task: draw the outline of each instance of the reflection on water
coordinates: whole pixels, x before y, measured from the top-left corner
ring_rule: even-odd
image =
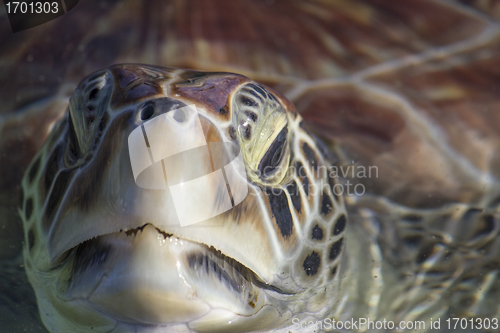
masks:
[[[26,166],[45,139],[50,125],[66,110],[68,97],[81,79],[92,72],[118,62],[153,63],[157,65],[240,71],[272,86],[290,98],[314,129],[325,138],[340,137],[346,149],[357,152],[351,157],[369,167],[377,166],[377,177],[364,180],[368,194],[375,193],[404,205],[438,209],[447,203],[477,204],[481,207],[497,205],[492,198],[498,195],[498,116],[498,76],[492,69],[498,68],[498,32],[485,15],[500,16],[486,1],[461,1],[481,8],[441,6],[439,1],[358,1],[350,6],[344,1],[313,1],[303,7],[304,1],[270,1],[238,2],[230,9],[225,1],[213,0],[209,9],[195,0],[191,0],[186,8],[182,2],[147,1],[142,4],[124,0],[118,16],[115,6],[118,1],[83,1],[61,18],[18,34],[12,34],[4,10],[0,10],[0,266],[0,332],[47,332],[41,323],[33,290],[25,275],[20,245],[24,238],[18,213],[19,185]],[[498,263],[498,221],[487,218],[470,219],[478,213],[462,206],[463,214],[454,216],[452,211],[423,218],[409,209],[398,216],[394,207],[361,200],[353,204],[364,208],[351,211],[350,223],[357,228],[365,227],[378,242],[386,264],[394,266],[395,276],[384,277],[384,287],[391,287],[388,281],[406,281],[413,286],[445,286],[456,281],[456,293],[441,294],[440,288],[432,295],[436,301],[445,296],[460,306],[451,310],[464,309],[485,313],[498,312],[498,299],[485,290],[499,290],[495,270]],[[408,301],[406,297],[388,291],[386,304]],[[175,12],[207,19],[199,22],[178,19]],[[353,73],[364,73],[358,77],[362,84],[344,79]],[[456,271],[460,264],[468,267],[462,274]],[[406,310],[418,312],[424,307],[415,306]],[[430,294],[424,289],[414,297]],[[459,250],[451,240],[464,245]],[[451,61],[449,57],[453,52],[458,56]]]

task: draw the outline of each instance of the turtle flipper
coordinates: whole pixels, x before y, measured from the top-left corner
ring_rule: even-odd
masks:
[[[381,307],[380,318],[389,315],[394,316],[399,320],[427,320],[439,318],[497,318],[499,314],[497,302],[500,296],[500,278],[498,274],[500,258],[500,213],[495,207],[485,209],[471,207],[461,203],[449,204],[437,209],[414,209],[403,206],[381,197],[367,195],[357,200],[350,198],[350,213],[351,223],[375,235],[384,265],[382,270],[383,286],[380,299],[391,299],[390,308]]]

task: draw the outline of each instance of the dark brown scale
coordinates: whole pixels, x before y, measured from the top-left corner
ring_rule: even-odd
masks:
[[[323,231],[319,225],[315,225],[313,229],[312,228],[311,237],[314,240],[322,240],[324,236]]]
[[[314,251],[311,254],[306,257],[303,263],[303,267],[305,271],[305,273],[309,276],[316,275],[318,272],[321,263],[321,259],[318,253]]]
[[[333,204],[329,196],[326,192],[323,192],[322,196],[321,213],[326,216],[327,215],[333,210]]]
[[[286,238],[291,236],[293,232],[293,219],[290,212],[290,208],[288,204],[287,196],[283,190],[274,188],[267,188],[266,192],[268,196],[271,210],[282,236]]]
[[[307,143],[303,143],[302,148],[302,149],[307,160],[310,165],[311,169],[315,172],[318,166],[318,160],[316,154]]]
[[[244,91],[249,93],[258,99],[260,103],[263,103],[263,98],[265,98],[265,96],[261,96],[254,91],[255,90],[249,89],[244,89],[246,90]]]
[[[341,215],[337,220],[335,224],[335,226],[333,230],[333,235],[338,235],[342,233],[345,229],[346,225],[346,217],[345,215]]]
[[[331,246],[329,255],[329,259],[333,261],[334,260],[338,257],[341,251],[343,242],[343,238],[342,238],[337,241]]]
[[[266,98],[268,94],[266,92],[263,88],[256,84],[249,84],[244,88],[246,88],[245,91],[249,91],[248,92],[262,100]],[[255,93],[252,92],[255,91]]]
[[[304,178],[302,177],[307,177],[307,174],[304,168],[302,163],[299,161],[297,161],[295,165],[295,169],[298,176]]]
[[[292,203],[295,209],[298,213],[301,213],[301,204],[302,202],[299,189],[296,182],[292,181],[286,188],[291,198]]]
[[[295,165],[295,171],[297,175],[301,178],[302,178],[302,185],[305,193],[308,198],[309,196],[310,190],[309,186],[310,188],[309,180],[307,176],[307,173],[303,165],[300,161],[297,161]]]
[[[303,182],[303,186],[306,196],[309,197],[310,190],[310,186],[308,177],[306,176],[305,176],[302,181]]]

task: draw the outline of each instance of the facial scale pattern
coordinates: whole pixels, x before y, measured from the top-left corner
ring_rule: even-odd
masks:
[[[23,200],[20,209],[26,236],[24,251],[27,275],[35,290],[44,323],[51,330],[92,328],[101,332],[155,329],[159,332],[186,329],[194,332],[268,330],[289,325],[291,318],[305,314],[320,318],[331,312],[338,293],[340,268],[347,218],[342,197],[332,191],[336,181],[328,171],[333,159],[308,130],[290,102],[270,90],[242,76],[228,73],[209,73],[149,66],[125,64],[117,65],[93,74],[82,81],[71,99],[68,113],[55,126],[43,149],[35,156],[23,180]],[[172,216],[167,197],[159,191],[139,189],[133,181],[126,141],[131,131],[149,119],[190,104],[196,104],[207,141],[229,141],[243,153],[250,194],[233,209],[210,220],[218,226],[211,228],[175,228],[166,223]],[[184,279],[182,284],[177,284],[178,275]],[[159,290],[160,297],[150,297]]]

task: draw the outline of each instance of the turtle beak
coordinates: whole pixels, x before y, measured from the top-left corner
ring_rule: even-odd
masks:
[[[210,121],[197,115],[195,106],[190,106],[163,114],[133,128],[124,131],[128,122],[123,115],[117,116],[110,125],[88,166],[73,170],[69,188],[49,234],[49,246],[52,262],[56,261],[66,251],[87,240],[101,235],[138,228],[148,223],[165,228],[179,228],[204,222],[231,209],[245,198],[248,192],[245,168],[241,155],[233,143],[223,141]],[[70,184],[88,184],[88,188],[77,187]]]
[[[182,117],[173,112],[167,112],[146,122],[137,124],[137,113],[132,110],[126,110],[111,118],[91,159],[87,164],[74,169],[67,178],[68,186],[57,209],[53,222],[48,233],[48,248],[52,266],[57,266],[67,253],[90,240],[108,235],[135,230],[149,224],[165,233],[174,235],[184,240],[214,248],[223,253],[230,253],[232,258],[250,270],[263,282],[273,285],[275,273],[283,261],[283,253],[273,250],[273,236],[262,223],[268,211],[261,209],[258,202],[259,189],[249,188],[243,159],[237,145],[225,141],[219,129],[206,118],[186,113]],[[255,235],[253,242],[245,241],[249,234]],[[194,146],[183,147],[194,142],[198,144]],[[241,212],[253,212],[244,217]],[[174,152],[167,153],[174,148]]]
[[[75,277],[68,295],[70,299],[85,298],[97,309],[116,319],[128,322],[137,322],[145,324],[176,323],[187,322],[202,316],[210,311],[210,307],[202,300],[196,297],[196,286],[190,279],[185,256],[186,251],[194,251],[198,248],[196,244],[185,242],[177,238],[165,237],[152,225],[147,225],[133,234],[121,233],[101,237],[98,242],[94,243],[94,248],[103,249],[106,258],[99,265],[86,265],[82,257],[76,258]],[[95,253],[86,253],[82,250],[80,256],[95,255]],[[93,293],[88,295],[89,291]]]
[[[240,264],[201,244],[184,240],[162,232],[149,224],[132,232],[122,232],[98,237],[78,246],[72,258],[71,277],[66,289],[59,298],[74,303],[82,303],[115,320],[136,325],[173,325],[189,323],[190,326],[206,327],[206,325],[225,325],[229,322],[236,331],[244,331],[236,325],[245,325],[248,320],[253,321],[253,325],[260,323],[270,324],[278,319],[278,312],[271,306],[266,306],[267,296],[266,292],[253,283],[255,276]]]
[[[75,171],[69,184],[93,184],[94,197],[85,197],[86,188],[70,186],[58,214],[59,218],[51,231],[49,241],[52,259],[54,264],[67,253],[69,280],[62,296],[70,300],[84,300],[99,311],[119,320],[145,324],[180,323],[194,320],[207,314],[215,304],[243,316],[254,314],[264,302],[264,297],[253,299],[259,289],[238,270],[216,256],[207,244],[221,228],[216,227],[218,220],[212,218],[230,209],[245,197],[240,194],[237,198],[238,189],[248,190],[244,165],[241,159],[225,157],[224,152],[232,153],[232,144],[223,142],[216,128],[207,120],[186,110],[183,116],[174,112],[161,115],[141,125],[130,128],[131,115],[123,114],[113,119],[89,165]],[[186,238],[174,237],[184,233]],[[243,272],[250,271],[241,265]],[[188,236],[199,237],[193,241]],[[225,197],[226,205],[220,204]],[[200,223],[209,228],[198,227]],[[200,271],[207,274],[199,276]]]

